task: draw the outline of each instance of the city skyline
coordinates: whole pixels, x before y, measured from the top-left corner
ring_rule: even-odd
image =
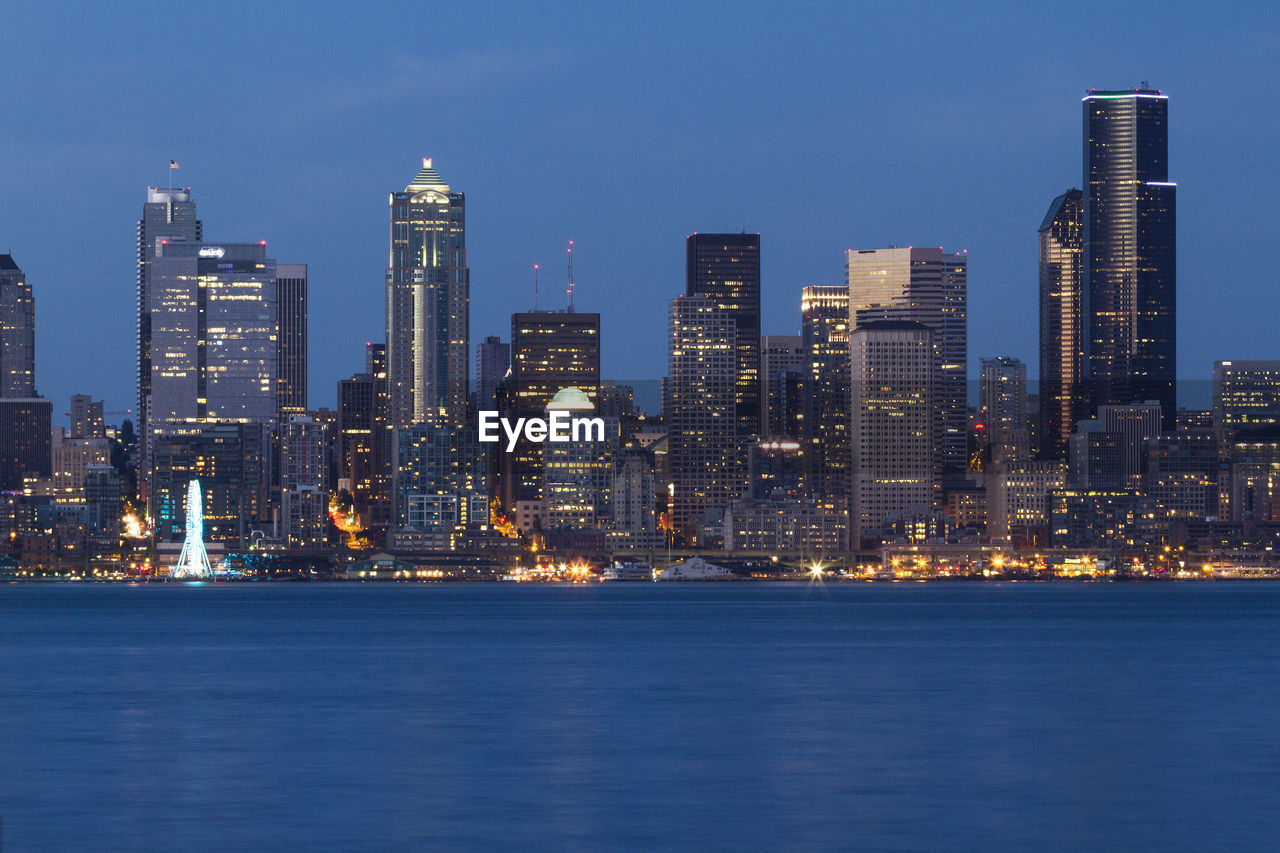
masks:
[[[182,163],[177,182],[195,187],[203,218],[223,240],[268,240],[272,255],[310,264],[314,347],[311,405],[332,405],[336,380],[358,368],[358,342],[381,338],[380,276],[385,265],[385,195],[415,158],[433,155],[471,200],[472,341],[505,331],[507,304],[532,307],[532,263],[541,263],[544,295],[561,289],[563,245],[577,241],[578,307],[602,313],[606,339],[634,326],[644,340],[664,341],[665,300],[681,290],[680,240],[697,230],[762,233],[763,334],[795,334],[799,288],[840,282],[840,253],[849,248],[915,243],[970,250],[972,360],[1001,354],[1020,357],[1035,371],[1035,259],[1027,244],[1049,198],[1078,182],[1079,117],[1070,107],[1090,87],[1125,87],[1146,79],[1172,95],[1170,167],[1183,195],[1179,261],[1184,311],[1204,325],[1202,335],[1180,335],[1182,377],[1207,379],[1217,358],[1267,358],[1262,318],[1239,306],[1249,294],[1243,260],[1216,268],[1215,246],[1265,238],[1273,91],[1262,89],[1259,109],[1232,113],[1221,94],[1266,52],[1275,16],[1223,17],[1198,31],[1133,9],[1106,7],[1117,32],[1141,25],[1148,40],[1083,39],[1089,14],[1044,28],[1047,11],[1019,10],[998,16],[1011,35],[991,36],[995,11],[939,12],[930,24],[947,27],[963,50],[1000,48],[1001,64],[968,63],[947,80],[930,57],[917,72],[897,71],[891,58],[908,47],[919,14],[870,11],[857,25],[878,25],[883,41],[850,60],[825,33],[849,33],[855,21],[836,7],[817,7],[800,17],[767,12],[728,24],[740,48],[671,31],[661,43],[667,67],[630,63],[632,40],[591,16],[569,17],[568,38],[542,14],[518,12],[519,40],[500,27],[488,52],[466,48],[489,22],[482,12],[444,12],[461,45],[425,68],[395,49],[341,87],[321,63],[364,55],[395,21],[356,21],[338,44],[321,16],[289,48],[283,82],[265,81],[256,54],[297,25],[287,9],[264,9],[251,33],[218,48],[230,79],[211,96],[290,138],[289,153],[273,156],[202,117],[176,123],[151,105],[208,88],[209,47],[197,46],[190,58],[169,56],[156,90],[135,84],[164,51],[123,66],[103,40],[137,22],[131,15],[65,23],[58,41],[88,57],[91,66],[75,92],[24,45],[15,45],[16,111],[29,131],[7,139],[0,167],[10,197],[0,228],[42,305],[84,304],[86,310],[54,327],[48,308],[37,331],[38,391],[57,400],[79,391],[107,399],[109,411],[135,407],[129,366],[88,359],[80,341],[98,338],[109,351],[133,346],[128,300],[129,248],[120,223],[135,220],[141,186],[167,184],[169,158]],[[660,342],[633,357],[605,346],[602,369],[609,378],[658,378],[665,368]],[[70,164],[108,159],[113,166],[76,176],[81,202],[52,216],[53,192]],[[135,36],[154,39],[195,22],[180,9],[163,24],[144,17]],[[726,105],[734,91],[745,91],[772,120],[747,124]],[[78,252],[62,253],[46,221],[67,222],[77,220]],[[391,133],[371,133],[422,81],[422,94]],[[946,134],[919,134],[921,105],[951,117]],[[671,136],[670,127],[710,108],[710,128]],[[265,102],[233,95],[243,74],[256,74]],[[52,22],[18,7],[16,23],[39,35]],[[638,42],[659,24],[654,13],[631,11]],[[758,191],[760,170],[774,171],[783,204]],[[612,250],[633,233],[644,256]],[[793,68],[782,59],[803,46],[808,62]],[[440,110],[459,116],[447,126],[426,119]],[[1001,109],[985,106],[998,91]]]

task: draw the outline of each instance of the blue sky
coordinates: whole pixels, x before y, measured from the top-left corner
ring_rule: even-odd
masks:
[[[164,184],[170,158],[180,161],[179,183],[192,186],[210,240],[267,240],[274,258],[311,265],[311,405],[332,405],[336,380],[362,368],[364,341],[382,339],[388,192],[404,188],[424,155],[467,198],[473,341],[509,331],[509,313],[532,306],[532,264],[543,264],[543,305],[562,290],[565,244],[576,240],[577,308],[601,311],[604,374],[620,379],[657,378],[666,370],[666,301],[683,290],[683,237],[694,231],[761,231],[766,333],[795,333],[802,285],[840,282],[844,249],[916,244],[969,250],[970,361],[1003,353],[1036,362],[1036,229],[1052,197],[1081,181],[1081,96],[1088,87],[1119,88],[1146,80],[1171,96],[1171,179],[1179,183],[1179,374],[1205,379],[1215,358],[1280,358],[1275,264],[1269,259],[1279,228],[1273,189],[1280,180],[1280,15],[1270,6],[1166,4],[991,4],[968,8],[924,4],[482,3],[315,4],[31,3],[5,3],[4,119],[0,126],[0,251],[12,251],[37,293],[37,388],[61,406],[74,391],[106,397],[110,410],[133,407],[135,375],[135,228],[148,184]]]

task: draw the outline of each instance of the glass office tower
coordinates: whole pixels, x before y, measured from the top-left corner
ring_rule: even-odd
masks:
[[[1175,185],[1168,180],[1168,96],[1146,87],[1125,91],[1092,91],[1083,98],[1084,163],[1083,312],[1087,326],[1085,370],[1091,393],[1091,407],[1154,400],[1160,401],[1166,430],[1174,429],[1176,414],[1176,324]]]

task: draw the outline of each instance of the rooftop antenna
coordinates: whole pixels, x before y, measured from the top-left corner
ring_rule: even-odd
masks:
[[[539,285],[538,276],[540,265],[538,264],[533,264],[534,276],[534,302],[533,311],[538,312],[539,294]]]
[[[574,284],[573,251],[574,241],[570,239],[568,247],[567,254],[568,279],[566,292],[567,294],[567,313],[574,313],[574,304],[573,299],[575,283]]]

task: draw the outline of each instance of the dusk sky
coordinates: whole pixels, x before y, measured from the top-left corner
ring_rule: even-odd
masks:
[[[666,302],[684,289],[684,236],[695,231],[761,232],[765,334],[797,333],[801,286],[842,283],[844,249],[931,244],[969,252],[969,359],[1010,354],[1037,368],[1037,228],[1053,196],[1081,182],[1081,98],[1089,87],[1126,88],[1145,80],[1170,96],[1170,179],[1178,183],[1179,376],[1203,380],[1218,358],[1279,358],[1275,187],[1280,181],[1280,13],[1271,5],[1009,3],[962,10],[930,5],[816,3],[450,4],[83,4],[4,3],[4,116],[0,141],[0,252],[11,251],[36,293],[37,389],[62,412],[72,392],[106,397],[108,410],[135,406],[136,227],[148,185],[167,185],[170,158],[181,162],[175,183],[192,187],[208,240],[267,240],[271,257],[310,266],[310,406],[333,406],[336,380],[363,369],[363,343],[383,340],[389,192],[403,190],[427,155],[450,186],[466,193],[473,344],[494,333],[509,338],[510,312],[532,307],[532,264],[542,264],[542,306],[562,306],[565,245],[576,241],[577,309],[602,312],[603,375],[622,380],[655,379],[667,372]]]

